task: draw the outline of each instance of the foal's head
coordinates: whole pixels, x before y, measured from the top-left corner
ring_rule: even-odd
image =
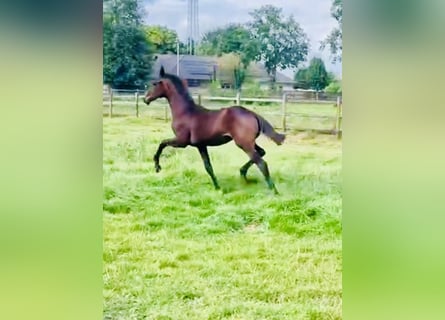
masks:
[[[153,82],[153,88],[150,90],[148,90],[144,98],[144,102],[148,105],[150,102],[155,100],[159,98],[167,98],[174,94],[182,94],[187,93],[187,88],[185,80],[181,80],[177,77],[173,75],[166,74],[163,66],[161,66],[159,76],[160,80]]]

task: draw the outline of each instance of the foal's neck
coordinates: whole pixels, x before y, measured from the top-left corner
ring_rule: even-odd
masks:
[[[166,97],[169,103],[172,112],[172,116],[174,117],[195,109],[196,105],[194,101],[191,96],[185,97],[181,95],[177,94]]]

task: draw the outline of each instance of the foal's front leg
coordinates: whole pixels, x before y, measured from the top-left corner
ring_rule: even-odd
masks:
[[[204,163],[205,168],[207,172],[210,176],[214,185],[215,189],[219,190],[220,188],[215,175],[214,174],[213,170],[208,153],[207,148],[206,146],[198,146],[198,150],[199,150],[201,156]]]
[[[177,148],[183,148],[187,146],[188,144],[184,142],[179,141],[177,138],[169,139],[164,140],[160,143],[156,152],[153,159],[155,163],[155,169],[157,173],[161,170],[161,166],[159,164],[159,159],[162,152],[165,147],[170,146]]]

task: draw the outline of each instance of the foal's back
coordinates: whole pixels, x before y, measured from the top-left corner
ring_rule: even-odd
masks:
[[[216,110],[207,109],[201,106],[197,106],[194,111],[190,115],[190,121],[192,133],[192,140],[211,138],[221,135],[227,135],[232,127],[233,116],[230,114],[232,113],[231,108],[224,108]]]

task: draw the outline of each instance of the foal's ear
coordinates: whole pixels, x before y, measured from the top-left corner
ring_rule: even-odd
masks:
[[[159,75],[160,75],[161,78],[165,76],[165,71],[163,66],[161,66]]]

